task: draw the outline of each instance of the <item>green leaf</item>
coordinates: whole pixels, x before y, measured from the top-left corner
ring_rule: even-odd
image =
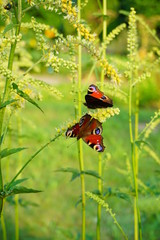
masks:
[[[27,178],[22,178],[24,179],[19,179],[14,181],[10,186],[8,190],[12,189],[13,187],[19,184],[20,184],[25,181],[29,179]],[[4,189],[6,189],[9,184],[9,183],[5,185]]]
[[[75,206],[76,207],[82,202],[82,198],[80,197],[76,203]]]
[[[3,32],[3,35],[6,35],[4,34],[16,27],[18,24],[16,24],[10,23],[12,24],[8,24],[5,28]]]
[[[19,148],[7,149],[7,148],[2,150],[0,153],[0,155],[1,159],[10,155],[14,154],[23,150],[27,148],[22,147],[24,148]]]
[[[14,99],[11,99],[13,100],[9,100],[5,102],[0,105],[0,109],[1,109],[14,102],[18,100]]]
[[[20,206],[25,208],[29,206],[36,207],[40,206],[36,203],[31,201],[27,201],[19,197],[18,199],[18,203]],[[10,204],[12,205],[16,205],[15,200],[14,194],[13,196],[10,196],[6,197],[6,201]]]
[[[29,95],[25,93],[21,90],[19,89],[17,84],[13,83],[12,82],[12,86],[15,91],[16,89],[16,93],[21,97],[24,98],[24,99],[32,104],[42,111],[44,113],[43,111],[35,101],[29,97]]]
[[[36,193],[41,192],[43,191],[33,189],[27,188],[23,186],[19,186],[15,187],[11,190],[9,191],[9,195],[21,194]]]
[[[2,144],[3,140],[4,134],[3,134],[0,139],[0,146]]]
[[[142,149],[142,144],[149,146],[152,148],[151,144],[147,142],[142,140],[137,140],[139,141],[135,141],[135,143],[140,150]]]
[[[97,178],[102,179],[96,171],[88,170],[81,172],[84,173],[84,174],[92,176]]]
[[[76,178],[80,176],[80,172],[76,169],[72,168],[61,168],[54,171],[59,172],[63,172],[72,173],[71,181],[75,180]]]
[[[110,16],[106,15],[100,13],[96,12],[92,14],[96,17],[103,17],[103,19],[108,19],[109,17]]]
[[[109,187],[104,190],[104,194],[103,194],[105,198],[107,198],[111,196],[113,197],[117,197],[127,201],[130,202],[131,202],[131,199],[129,194],[127,193],[122,192],[117,189],[113,189],[110,187]]]
[[[55,171],[60,172],[67,172],[72,173],[71,181],[75,180],[77,177],[80,177],[80,174],[85,174],[88,175],[98,178],[100,178],[100,177],[97,172],[90,170],[83,171],[80,173],[79,170],[72,168],[61,168]]]

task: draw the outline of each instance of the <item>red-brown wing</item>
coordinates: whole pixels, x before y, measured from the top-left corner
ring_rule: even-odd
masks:
[[[91,84],[88,89],[88,91],[87,95],[85,95],[86,104],[85,102],[84,105],[85,105],[89,108],[95,109],[96,108],[103,108],[112,107],[113,105],[113,104],[112,100],[108,97],[104,95],[104,93],[99,90],[98,87],[93,84]]]
[[[85,129],[87,129],[88,124],[89,126],[90,120],[92,117],[88,114],[84,114],[86,115],[82,116],[79,122],[80,123],[77,123],[71,127],[67,129],[66,134],[67,137],[77,137],[77,139],[81,138],[83,134],[84,131],[85,133]]]
[[[102,125],[97,119],[93,118],[92,119],[90,115],[89,114],[90,118],[90,120],[88,116],[88,121],[84,120],[84,123],[80,129],[78,137],[79,138],[77,139],[82,138],[89,135],[101,135],[101,134],[103,130]]]
[[[98,152],[103,152],[105,148],[105,146],[103,144],[103,137],[100,135],[89,135],[87,136],[82,138],[85,143],[87,143],[88,147],[89,146]]]
[[[66,134],[67,137],[78,137],[78,136],[80,130],[79,123],[76,123],[76,124],[72,126],[72,127],[67,129]]]

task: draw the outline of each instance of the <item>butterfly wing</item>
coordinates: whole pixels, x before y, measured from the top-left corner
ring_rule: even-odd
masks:
[[[77,140],[81,138],[82,138],[84,142],[88,144],[90,147],[99,152],[103,152],[105,148],[105,147],[103,144],[103,137],[101,136],[102,130],[103,132],[102,125],[97,119],[93,118],[88,114],[86,114],[80,119],[79,123],[77,123],[70,128],[67,129],[66,134],[67,137],[77,137]]]
[[[80,121],[71,127],[67,129],[66,134],[67,137],[77,137],[77,139],[81,138],[81,135],[83,135],[83,132],[85,128],[87,128],[88,125],[90,121],[91,117],[89,114],[86,114],[82,117],[81,117]]]
[[[87,101],[83,104],[85,105],[89,108],[93,109],[98,108],[103,108],[112,107],[113,105],[113,104],[112,100],[108,97],[104,95],[104,93],[99,90],[98,87],[93,84],[89,86],[87,95],[85,95],[85,100]]]
[[[87,143],[88,147],[89,146],[98,152],[103,152],[105,148],[105,146],[103,144],[103,137],[100,135],[90,135],[86,136],[82,138],[85,143]]]
[[[97,119],[93,118],[88,114],[87,114],[84,116],[88,115],[87,118],[86,117],[82,126],[80,128],[78,139],[81,138],[86,137],[84,136],[93,135],[91,134],[96,135],[94,134],[98,135],[102,135],[101,134],[103,130],[102,125]]]
[[[69,128],[67,130],[65,134],[67,137],[78,137],[78,136],[80,129],[79,123],[76,123],[76,124]]]
[[[97,119],[93,118],[91,119],[90,117],[90,121],[86,123],[86,124],[83,128],[83,132],[80,128],[80,132],[79,137],[81,137],[85,143],[87,143],[90,147],[99,152],[103,152],[105,148],[103,144],[103,137],[101,135],[103,130],[102,125]],[[91,117],[90,114],[89,116]]]

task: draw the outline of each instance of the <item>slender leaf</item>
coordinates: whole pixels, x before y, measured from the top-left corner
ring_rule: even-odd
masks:
[[[54,171],[59,172],[63,172],[72,173],[71,181],[75,180],[76,178],[80,176],[80,172],[76,169],[72,168],[61,168]]]
[[[20,206],[25,208],[29,206],[36,207],[40,206],[36,203],[31,201],[27,201],[19,197],[18,199],[18,203]],[[16,203],[15,204],[15,199],[14,195],[12,196],[10,196],[6,197],[6,201],[10,204],[15,205]]]
[[[84,174],[92,176],[97,178],[102,179],[97,172],[91,170],[88,170],[81,172],[84,173]]]
[[[77,201],[75,205],[76,208],[82,201],[82,197],[80,197]]]
[[[15,186],[22,183],[23,182],[29,179],[27,178],[22,178],[24,179],[19,179],[14,181],[10,186],[11,187],[7,188],[8,185],[6,184],[4,188],[5,189],[6,187],[8,191],[9,190],[13,188]]]
[[[25,93],[21,90],[19,89],[17,84],[13,83],[12,82],[12,86],[15,91],[16,89],[17,94],[21,97],[24,98],[24,99],[32,104],[42,111],[44,113],[43,111],[36,102],[32,99],[31,99],[29,95]]]
[[[0,139],[0,146],[2,144],[3,140],[4,134],[3,134]]]
[[[60,172],[67,172],[72,173],[71,181],[75,180],[78,176],[79,178],[81,174],[84,174],[92,176],[97,178],[101,178],[100,177],[97,172],[90,170],[83,171],[80,173],[77,169],[71,168],[61,168],[55,171]]]
[[[19,148],[7,149],[7,148],[2,150],[0,153],[0,155],[1,159],[13,154],[14,154],[23,150],[27,148],[22,147],[24,148]]]
[[[15,99],[11,99],[13,100],[9,100],[5,102],[0,105],[0,109],[1,109],[12,103],[18,101]]]
[[[41,192],[43,191],[33,189],[27,188],[23,186],[18,186],[16,187],[15,187],[11,190],[13,191],[9,191],[9,195],[21,194],[36,193]]]
[[[104,190],[104,194],[103,194],[105,198],[107,198],[111,196],[114,197],[120,198],[129,202],[131,202],[131,199],[129,194],[127,193],[121,192],[121,191],[117,189],[113,189],[110,187],[109,187]]]
[[[151,144],[147,142],[142,140],[137,140],[139,141],[135,141],[135,143],[140,150],[142,149],[142,145],[147,145],[151,147],[152,148]]]
[[[8,24],[5,28],[3,32],[3,35],[6,35],[4,34],[11,30],[17,26],[17,24],[16,24],[10,23],[12,24]]]

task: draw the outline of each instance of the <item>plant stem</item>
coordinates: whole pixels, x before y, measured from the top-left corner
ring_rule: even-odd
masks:
[[[19,194],[15,195],[15,240],[19,240],[19,195],[17,195]],[[17,120],[18,126],[17,125],[18,132],[17,130],[18,134],[18,146],[21,147],[22,147],[21,132],[22,131],[21,120],[20,116],[19,115]],[[21,166],[22,152],[19,152],[18,155],[18,169]]]
[[[81,95],[81,87],[82,69],[82,48],[80,44],[78,47],[78,111],[79,119],[81,116],[81,104],[82,100]],[[82,240],[85,240],[85,221],[86,217],[85,210],[85,181],[84,174],[81,174],[80,178],[81,180],[81,186],[82,204],[82,223],[81,236]],[[81,138],[78,142],[78,152],[79,164],[80,172],[84,172],[84,167],[83,154],[82,141]],[[78,22],[82,21],[81,20],[81,0],[78,0]],[[80,42],[81,40],[81,34],[79,29],[78,31],[78,36]]]
[[[7,235],[5,223],[3,212],[2,211],[1,218],[1,224],[3,236],[3,240],[7,240]]]
[[[138,176],[138,167],[139,163],[138,165],[139,156],[138,152],[138,148],[135,144],[135,164],[136,180],[136,197],[137,207],[136,205],[137,210],[138,224],[139,236],[140,240],[142,240],[142,235],[141,220],[140,213],[138,205],[138,180],[137,182]],[[138,133],[139,117],[139,84],[137,84],[136,91],[136,103],[135,120],[135,141],[139,140],[138,139],[138,134],[140,133]]]
[[[99,194],[102,195],[103,188],[102,183],[102,156],[103,155],[99,154],[98,165],[98,171],[100,178],[99,180],[98,178],[98,186]],[[100,240],[101,238],[100,230],[101,220],[101,206],[102,205],[98,204],[97,211],[97,225],[96,234],[97,240]],[[103,18],[103,42],[105,41],[107,33],[107,23],[106,18]],[[107,0],[103,0],[103,15],[105,15],[106,17],[107,11]],[[101,72],[101,90],[103,89],[104,77],[104,69],[102,69]],[[106,58],[106,50],[107,49],[103,48],[102,53],[102,57],[105,58]]]
[[[130,135],[131,153],[132,165],[133,171],[134,189],[135,189],[134,206],[134,239],[137,240],[138,240],[138,214],[137,216],[138,211],[137,210],[138,208],[137,203],[138,205],[137,198],[137,184],[136,169],[135,154],[135,146],[133,136],[132,114],[132,87],[133,77],[133,73],[132,71],[132,75],[129,81],[129,129]],[[137,129],[136,130],[137,132]]]
[[[17,17],[16,9],[14,6],[15,10],[15,15],[16,19],[18,19],[17,22],[15,34],[16,37],[18,35],[20,31],[21,15],[21,0],[18,0],[18,18]],[[12,71],[14,55],[16,47],[17,41],[16,39],[15,42],[12,44],[11,45],[10,53],[8,63],[8,69]],[[11,79],[7,77],[6,80],[3,96],[2,103],[6,100],[8,99],[8,95],[9,95]],[[3,129],[3,125],[5,112],[5,108],[3,108],[0,113],[0,137],[2,137]],[[0,191],[3,191],[3,181],[1,165],[1,157],[0,159]],[[2,211],[3,205],[3,199],[0,199],[0,216]],[[1,150],[1,144],[0,146],[0,152]]]

